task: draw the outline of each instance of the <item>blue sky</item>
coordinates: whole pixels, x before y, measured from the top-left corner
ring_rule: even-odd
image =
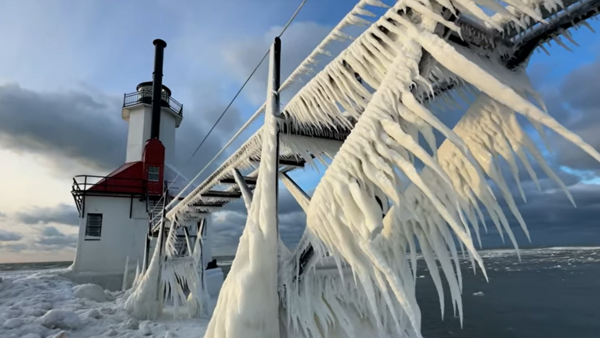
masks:
[[[18,1],[0,0],[0,39],[4,43],[0,55],[0,156],[7,160],[0,164],[0,175],[11,178],[3,188],[7,193],[0,195],[0,261],[29,260],[69,260],[74,251],[74,239],[77,232],[75,210],[69,191],[71,177],[78,174],[106,174],[124,161],[126,123],[120,119],[122,95],[135,90],[137,83],[151,79],[154,38],[166,40],[164,83],[173,90],[173,97],[184,104],[184,121],[177,135],[177,154],[180,163],[184,163],[261,57],[300,2],[279,0],[227,1],[105,0],[44,2],[29,0]],[[600,46],[598,36],[583,28],[573,33],[580,46],[568,52],[555,45],[549,49],[552,56],[537,52],[531,62],[529,72],[534,83],[552,105],[551,109],[568,121],[568,117],[580,114],[591,116],[593,111],[577,104],[582,101],[569,90],[581,85],[576,76],[584,77],[587,69],[598,69]],[[283,38],[283,72],[288,74],[353,6],[355,1],[323,1],[309,0]],[[262,102],[265,92],[266,68],[262,68],[221,122],[190,165],[179,167],[189,176],[193,176],[235,132]],[[219,253],[233,252],[244,223],[243,207],[238,202],[219,215],[216,238]],[[557,167],[569,167],[565,175],[583,170],[595,175],[599,167],[584,161],[579,165],[577,151],[553,137],[553,141],[561,153],[549,156]],[[302,233],[303,214],[285,191],[281,218],[287,243],[293,243]],[[320,178],[312,169],[293,175],[306,190],[311,191]],[[569,175],[573,189],[594,189],[593,185]],[[569,163],[562,163],[561,154],[571,155]],[[596,118],[587,120],[588,127],[600,122]],[[599,21],[590,21],[593,28],[600,30]],[[573,124],[584,133],[590,133],[582,125]]]

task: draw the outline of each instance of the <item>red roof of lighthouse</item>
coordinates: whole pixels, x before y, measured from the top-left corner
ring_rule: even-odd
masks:
[[[131,162],[123,164],[123,165],[115,170],[88,189],[89,192],[125,193],[140,194],[144,193],[144,186],[143,163],[141,160],[136,162]]]

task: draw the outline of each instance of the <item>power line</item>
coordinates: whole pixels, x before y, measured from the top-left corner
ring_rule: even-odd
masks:
[[[224,110],[211,128],[190,157],[187,162],[188,164],[202,146],[208,137],[212,132],[228,110],[234,102],[250,80],[259,68],[269,54],[269,50],[267,52],[260,61],[246,80],[237,92]]]
[[[197,152],[205,142],[208,137],[234,102],[245,87],[270,53],[270,47],[265,54],[251,73],[234,96],[207,134],[196,149],[188,161],[188,164]],[[305,4],[308,0],[303,0],[299,6],[282,29],[281,33],[276,37],[281,37],[289,27]]]
[[[303,0],[302,2],[296,10],[283,28],[281,32],[278,36],[279,37],[281,37],[285,32],[294,20],[304,6],[307,1],[308,0]]]

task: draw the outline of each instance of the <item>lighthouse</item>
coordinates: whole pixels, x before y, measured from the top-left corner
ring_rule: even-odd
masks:
[[[90,282],[113,289],[121,285],[127,260],[135,270],[136,262],[143,268],[147,261],[157,235],[156,222],[161,219],[164,207],[189,182],[175,167],[175,134],[183,119],[183,105],[173,98],[171,90],[162,83],[164,51],[167,45],[163,40],[158,39],[153,42],[155,47],[153,80],[138,84],[135,92],[124,94],[122,113],[122,119],[128,123],[128,131],[125,162],[106,176],[80,175],[73,177],[72,193],[80,216],[77,251],[70,271],[77,282]],[[197,226],[187,227],[195,230],[190,233],[186,230],[187,240],[194,240],[198,233],[207,234],[208,218],[197,221]],[[188,247],[181,244],[182,255]],[[205,253],[204,260],[208,261],[212,258]]]

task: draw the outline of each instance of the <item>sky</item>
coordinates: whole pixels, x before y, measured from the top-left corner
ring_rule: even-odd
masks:
[[[261,68],[194,158],[188,159],[300,2],[275,0],[231,1],[152,0],[24,1],[0,0],[0,39],[3,43],[0,61],[0,262],[72,260],[76,247],[79,219],[70,193],[73,176],[83,174],[105,175],[124,162],[127,125],[120,117],[123,93],[133,92],[137,84],[151,79],[153,60],[153,39],[160,38],[167,42],[163,82],[173,90],[173,97],[184,105],[184,118],[176,137],[176,165],[187,177],[192,177],[212,158],[264,100],[266,87],[266,67]],[[596,220],[600,218],[600,165],[568,142],[549,132],[548,138],[553,150],[547,154],[548,161],[568,186],[577,204],[577,209],[542,174],[542,190],[538,192],[528,177],[522,176],[529,202],[520,206],[532,233],[532,245],[600,245],[600,233]],[[555,45],[547,48],[551,54],[536,53],[527,69],[535,87],[541,92],[552,115],[596,148],[600,150],[600,81],[595,80],[600,72],[600,38],[584,28],[573,33],[579,45],[569,52]],[[300,63],[352,7],[356,1],[343,0],[321,1],[309,0],[282,39],[282,70],[284,78]],[[242,202],[234,202],[213,216],[215,254],[233,254],[247,217]],[[280,229],[283,240],[292,247],[304,231],[305,216],[288,192],[282,189],[280,205]],[[321,175],[311,168],[292,176],[310,194]],[[439,117],[450,125],[459,119],[460,111]],[[494,247],[503,245],[492,233],[484,244]],[[259,125],[255,124],[242,136],[248,137]],[[591,21],[592,27],[599,31],[598,21]]]

